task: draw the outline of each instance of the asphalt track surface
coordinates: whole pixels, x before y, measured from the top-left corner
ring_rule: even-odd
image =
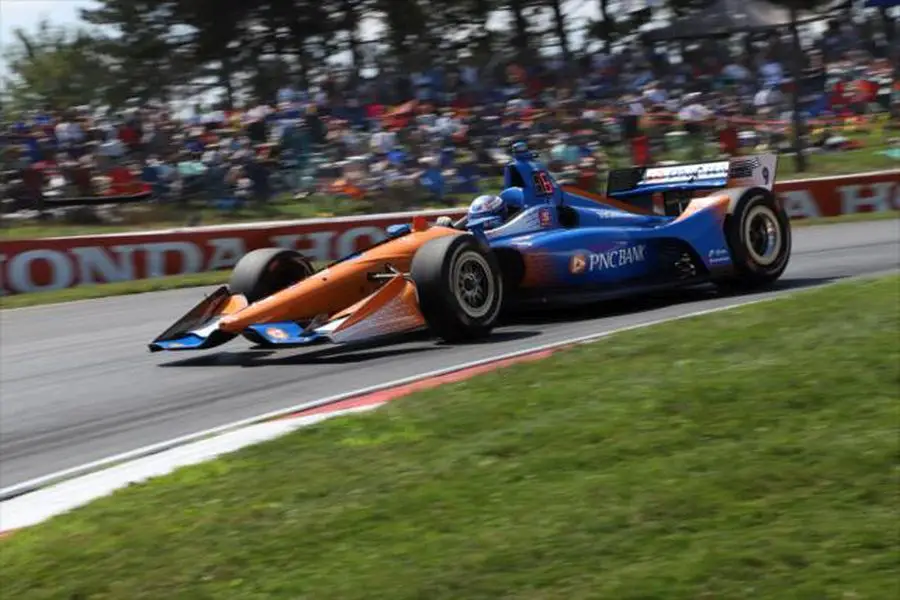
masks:
[[[198,288],[0,312],[0,488],[120,453],[297,404],[464,363],[591,334],[741,302],[857,275],[892,271],[900,268],[900,219],[794,229],[794,251],[788,270],[775,289],[752,296],[725,297],[712,290],[670,293],[638,301],[606,303],[563,316],[547,314],[514,320],[497,329],[489,341],[472,345],[449,347],[420,336],[396,344],[337,352],[333,346],[273,352],[253,349],[241,338],[219,348],[197,354],[148,353],[146,344],[213,288]]]

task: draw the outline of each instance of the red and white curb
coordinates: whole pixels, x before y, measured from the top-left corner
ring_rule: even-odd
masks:
[[[541,346],[464,364],[387,383],[382,385],[299,405],[139,449],[19,484],[0,490],[0,536],[21,528],[36,524],[79,507],[128,486],[170,473],[179,468],[204,462],[254,444],[274,439],[303,427],[310,426],[332,417],[372,410],[392,400],[415,392],[466,379],[522,362],[540,360],[564,348],[592,342],[614,334],[723,311],[784,297],[784,293],[763,298],[754,298],[726,306],[692,312],[559,341]]]
[[[130,485],[168,474],[179,468],[201,463],[255,444],[271,440],[301,428],[316,424],[329,418],[372,410],[390,401],[419,391],[462,380],[517,363],[542,359],[551,354],[554,350],[543,350],[467,368],[335,402],[330,404],[246,426],[199,441],[192,442],[128,461],[16,496],[0,503],[0,536],[17,529],[30,526],[71,510]]]
[[[93,500],[110,494],[121,488],[167,474],[179,468],[200,463],[254,444],[274,439],[302,427],[311,425],[331,417],[376,408],[377,404],[359,408],[353,408],[256,424],[214,437],[127,462],[56,484],[0,503],[0,533],[30,526],[88,503]]]

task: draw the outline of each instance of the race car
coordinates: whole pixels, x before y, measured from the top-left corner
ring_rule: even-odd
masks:
[[[214,347],[240,336],[265,347],[294,346],[318,342],[349,343],[425,329],[446,342],[457,343],[489,336],[503,310],[580,304],[674,287],[711,283],[729,287],[753,288],[772,283],[785,271],[791,252],[791,222],[773,193],[777,161],[775,154],[671,167],[637,167],[610,172],[605,197],[561,186],[522,142],[516,144],[504,174],[504,190],[498,195],[478,196],[460,221],[428,224],[423,217],[389,230],[387,239],[318,270],[299,251],[281,248],[259,249],[244,256],[234,268],[229,283],[219,288],[149,344],[151,351],[192,350]]]

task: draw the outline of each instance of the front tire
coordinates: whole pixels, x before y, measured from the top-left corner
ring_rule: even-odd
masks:
[[[470,341],[487,336],[494,327],[502,306],[503,296],[503,281],[496,257],[471,234],[437,238],[425,244],[416,253],[411,264],[411,277],[416,287],[420,309],[430,330],[438,337],[447,342],[454,343]]]
[[[734,267],[734,276],[720,283],[725,287],[736,287],[742,289],[752,289],[770,284],[780,278],[787,266],[790,258],[792,241],[790,220],[771,192],[764,189],[752,189],[741,197],[734,212],[727,217],[725,224],[725,235],[731,254]]]
[[[228,286],[232,293],[244,295],[251,304],[280,291],[314,274],[315,270],[310,261],[302,254],[296,251],[282,248],[263,248],[251,252],[242,257],[232,272]]]

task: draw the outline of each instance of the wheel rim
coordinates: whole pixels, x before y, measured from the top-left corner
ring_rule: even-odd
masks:
[[[496,290],[490,266],[483,256],[475,252],[467,251],[461,255],[454,265],[453,274],[453,289],[458,304],[467,315],[472,318],[482,318],[490,312],[496,295]]]
[[[756,206],[750,210],[744,222],[744,237],[746,249],[754,262],[762,266],[768,266],[778,261],[783,243],[783,237],[777,217],[771,209],[765,206]]]

